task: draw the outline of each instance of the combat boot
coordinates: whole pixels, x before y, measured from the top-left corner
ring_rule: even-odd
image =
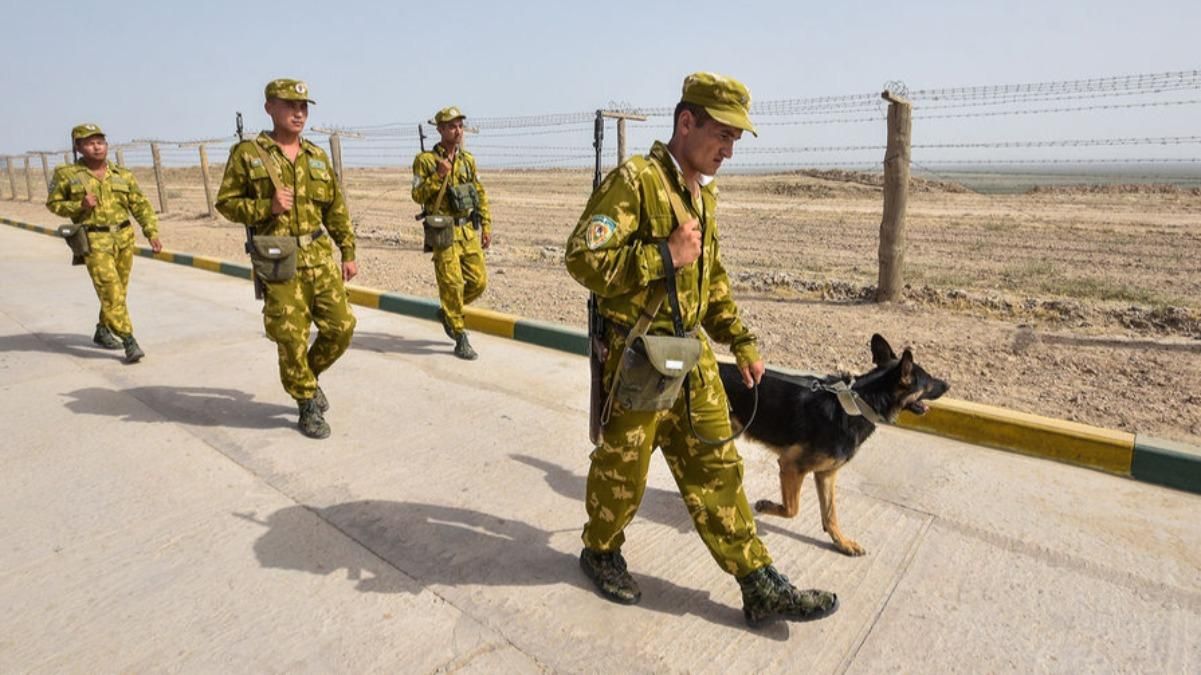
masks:
[[[319,439],[327,438],[331,433],[331,429],[324,419],[321,411],[315,399],[298,400],[299,416],[298,427],[302,434],[310,438]]]
[[[322,389],[318,385],[313,399],[319,409],[322,413],[326,412],[330,409],[330,405]]]
[[[588,578],[593,581],[602,596],[617,603],[631,605],[636,604],[640,601],[641,593],[637,583],[628,572],[625,560],[619,550],[600,552],[585,547],[580,554],[580,566]]]
[[[470,344],[465,331],[457,334],[454,338],[456,342],[454,350],[454,355],[459,358],[466,360],[474,360],[479,356]]]
[[[93,342],[97,345],[106,349],[114,350],[122,348],[122,343],[103,323],[98,323],[93,338]]]
[[[141,360],[146,355],[132,335],[122,338],[125,354],[124,362],[127,364],[132,364]]]
[[[755,628],[778,619],[793,621],[807,621],[822,618],[835,612],[839,605],[836,594],[813,589],[802,591],[795,588],[784,575],[780,574],[772,565],[768,565],[738,579],[742,592],[744,617],[750,627]]]
[[[440,306],[435,313],[442,326],[444,331],[448,338],[455,339],[455,334],[447,320],[446,314]]]

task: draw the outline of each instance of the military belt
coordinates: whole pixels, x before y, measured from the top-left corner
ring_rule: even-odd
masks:
[[[616,335],[624,339],[629,335],[633,327],[624,325],[606,317],[605,319],[606,328],[612,331]],[[645,334],[652,335],[675,335],[674,331],[671,329],[664,330],[660,329],[651,329]],[[685,330],[683,336],[688,337],[695,337],[699,334],[700,330],[699,326],[695,326]]]
[[[297,237],[297,243],[302,249],[306,248],[314,242],[320,239],[325,234],[324,230],[320,229],[313,233],[302,235]]]
[[[126,227],[130,226],[131,222],[127,220],[122,223],[114,225],[85,225],[84,228],[86,232],[115,232]]]

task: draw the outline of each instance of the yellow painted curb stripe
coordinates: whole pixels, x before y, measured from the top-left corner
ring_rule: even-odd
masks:
[[[898,426],[934,433],[973,443],[1066,462],[1124,475],[1130,474],[1135,438],[1132,434],[970,402],[944,398],[931,403],[929,412],[921,417],[905,412],[897,420]]]
[[[350,302],[355,305],[362,306],[374,309],[378,309],[382,292],[371,288],[348,284],[346,287]]]
[[[217,259],[201,256],[194,256],[192,260],[192,266],[195,267],[214,272],[221,272],[221,261]]]
[[[518,317],[507,314],[484,309],[471,308],[469,307],[464,309],[464,325],[468,329],[507,338],[513,338],[514,330]]]

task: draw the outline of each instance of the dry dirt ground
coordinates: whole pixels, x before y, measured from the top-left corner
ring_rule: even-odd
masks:
[[[768,362],[815,372],[864,371],[869,364],[868,338],[878,331],[896,346],[909,345],[926,370],[951,381],[953,397],[1059,418],[1201,444],[1201,196],[1194,190],[1051,190],[1022,195],[982,195],[941,184],[917,182],[909,199],[904,299],[888,306],[872,303],[882,198],[878,180],[858,174],[723,175],[719,216],[724,257],[744,317],[759,334]],[[580,171],[508,171],[483,174],[494,213],[495,244],[488,255],[491,284],[478,305],[523,316],[583,327],[585,292],[563,271],[563,245],[589,194],[592,174]],[[405,169],[351,169],[347,177],[349,201],[359,237],[360,284],[432,298],[436,293],[429,256],[421,253],[417,208],[409,199],[410,173]],[[170,213],[162,217],[162,238],[167,249],[242,260],[242,229],[207,215],[199,168],[166,170]],[[49,226],[59,221],[40,206],[45,184],[35,176],[35,203],[25,202],[25,181],[18,179],[18,200],[0,200],[0,215]],[[151,201],[158,199],[151,171],[135,170]],[[222,169],[211,169],[214,191]]]

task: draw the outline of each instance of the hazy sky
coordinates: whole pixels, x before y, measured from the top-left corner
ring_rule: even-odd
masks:
[[[1058,1],[954,2],[715,2],[659,3],[647,1],[438,3],[290,2],[143,2],[99,3],[3,0],[5,66],[0,76],[3,97],[0,154],[66,147],[69,127],[84,120],[103,124],[113,142],[149,137],[185,140],[231,134],[235,109],[245,111],[249,126],[263,124],[262,87],[272,77],[291,76],[307,79],[317,103],[310,124],[365,125],[423,119],[450,102],[483,117],[594,110],[616,100],[640,106],[666,106],[676,102],[684,74],[710,69],[743,79],[757,101],[878,91],[886,80],[901,79],[912,89],[1083,78],[1201,68],[1201,2]],[[1014,118],[931,127],[919,137],[954,140],[1183,135],[1196,133],[1197,105],[1105,116]],[[883,140],[881,129],[853,130],[844,126],[801,129],[757,139],[759,143]],[[639,133],[633,151],[658,133]],[[1194,145],[1181,156],[1201,156]],[[1192,90],[1179,98],[1201,98]]]

